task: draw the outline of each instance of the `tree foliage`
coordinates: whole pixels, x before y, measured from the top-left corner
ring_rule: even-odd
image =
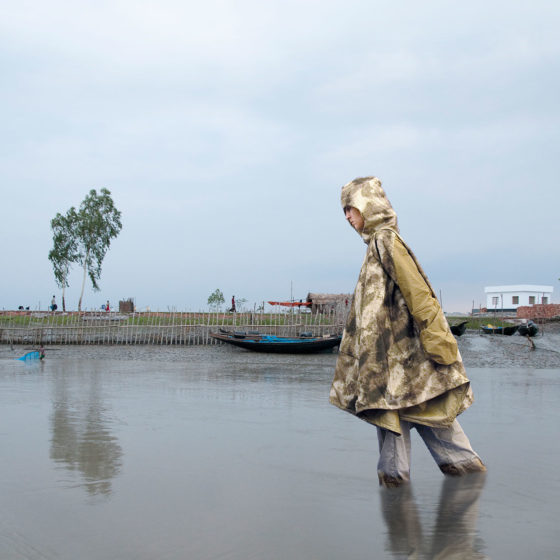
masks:
[[[222,292],[218,289],[216,289],[208,298],[207,302],[209,306],[213,308],[217,311],[225,302],[225,300]]]
[[[75,208],[71,207],[65,215],[58,213],[51,221],[51,227],[53,234],[53,247],[49,253],[48,257],[52,264],[56,283],[62,290],[62,308],[65,312],[65,288],[69,286],[68,281],[68,277],[71,265],[77,258],[77,244],[75,231],[77,220],[77,214]]]
[[[102,188],[99,194],[93,188],[82,202],[78,213],[75,231],[77,244],[77,261],[84,269],[82,288],[77,310],[81,310],[81,306],[87,273],[91,281],[94,290],[99,291],[98,281],[101,275],[102,262],[110,246],[111,240],[119,234],[122,228],[121,213],[115,207],[109,190]]]
[[[103,261],[113,239],[119,234],[122,228],[121,217],[121,212],[115,208],[110,191],[104,188],[99,193],[93,188],[82,202],[78,211],[72,206],[65,215],[58,213],[51,222],[51,227],[53,234],[53,247],[49,254],[57,285],[63,289],[63,307],[65,311],[64,290],[68,285],[68,274],[72,264],[77,264],[84,268],[83,279],[78,308],[81,312],[82,302],[86,279],[88,275],[95,290],[99,290],[98,282],[100,278]]]

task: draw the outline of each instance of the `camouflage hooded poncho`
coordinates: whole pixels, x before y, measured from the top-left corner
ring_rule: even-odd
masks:
[[[359,210],[364,220],[364,227],[360,234],[368,246],[342,340],[330,395],[331,403],[375,425],[400,433],[400,419],[435,427],[449,426],[458,414],[472,404],[472,392],[455,340],[427,278],[412,252],[399,236],[396,215],[377,177],[368,177],[354,180],[343,187],[341,198],[343,208],[350,206]]]

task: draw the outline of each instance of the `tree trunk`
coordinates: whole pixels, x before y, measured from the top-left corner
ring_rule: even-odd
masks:
[[[81,308],[84,291],[86,279],[87,271],[87,259],[85,259],[84,266],[83,280],[82,285],[81,292],[78,305],[78,311],[81,312]]]
[[[65,296],[66,278],[66,273],[63,277],[62,288],[62,308],[63,312],[66,312],[65,303]]]

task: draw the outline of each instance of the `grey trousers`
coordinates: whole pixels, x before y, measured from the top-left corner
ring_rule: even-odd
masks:
[[[474,452],[466,435],[456,419],[450,427],[444,428],[434,428],[401,420],[402,435],[398,435],[388,430],[377,427],[380,456],[377,469],[380,477],[386,476],[406,481],[410,480],[410,429],[415,428],[422,438],[435,461],[440,468],[451,465],[460,467],[480,460],[479,456]]]

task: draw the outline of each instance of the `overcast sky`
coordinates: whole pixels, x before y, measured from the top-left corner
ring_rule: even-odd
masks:
[[[366,247],[344,220],[339,201],[340,186],[358,176],[378,175],[397,213],[402,235],[418,257],[448,311],[464,311],[484,301],[484,285],[532,283],[555,286],[552,301],[559,301],[560,221],[559,156],[560,4],[551,1],[391,2],[372,0],[261,0],[41,2],[24,0],[0,5],[0,43],[2,132],[0,142],[3,272],[0,276],[0,308],[46,308],[53,294],[60,296],[47,255],[53,243],[49,220],[81,202],[90,189],[110,189],[124,226],[104,260],[99,293],[87,285],[83,305],[88,309],[133,296],[138,309],[206,310],[208,295],[218,287],[226,298],[245,298],[249,307],[263,301],[306,297],[308,292],[353,292]],[[82,273],[75,267],[67,291],[67,307],[77,309]]]

